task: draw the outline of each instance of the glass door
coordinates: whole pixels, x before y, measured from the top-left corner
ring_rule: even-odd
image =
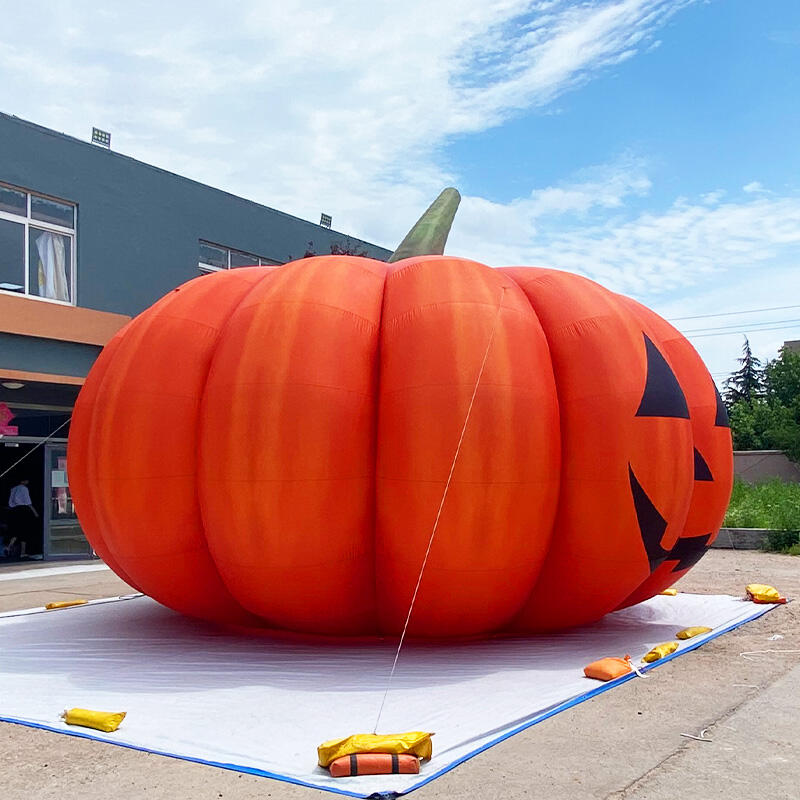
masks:
[[[56,444],[52,443],[45,446],[45,492],[44,515],[44,555],[46,559],[57,559],[90,557],[92,553],[91,547],[84,535],[78,521],[69,488],[67,470],[66,444]]]

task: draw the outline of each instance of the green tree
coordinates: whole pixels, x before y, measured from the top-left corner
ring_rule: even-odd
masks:
[[[744,365],[725,382],[734,449],[781,449],[794,461],[800,461],[800,355],[782,348],[777,358],[769,361],[761,373],[758,361],[753,358],[747,340],[742,357],[738,360]],[[759,383],[755,382],[752,371],[758,372]],[[749,385],[749,395],[745,390]]]
[[[753,355],[748,339],[746,335],[742,351],[742,356],[737,360],[741,365],[740,369],[736,371],[724,382],[726,402],[730,405],[743,401],[750,404],[763,394],[763,368],[760,360]]]
[[[800,353],[794,352],[782,347],[777,358],[768,362],[764,370],[764,382],[768,399],[777,401],[789,408],[800,399]]]

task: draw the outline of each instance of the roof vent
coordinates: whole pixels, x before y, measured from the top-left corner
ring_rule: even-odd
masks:
[[[111,137],[110,133],[94,127],[92,129],[92,143],[100,145],[110,150]]]

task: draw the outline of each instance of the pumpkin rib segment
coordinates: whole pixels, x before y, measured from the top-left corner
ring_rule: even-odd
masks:
[[[119,554],[113,533],[114,523],[111,521],[107,493],[102,490],[102,472],[100,464],[106,454],[106,449],[98,442],[106,440],[100,429],[102,425],[113,430],[115,426],[109,426],[108,422],[110,399],[108,388],[114,373],[119,372],[121,357],[117,351],[114,362],[101,374],[97,390],[97,396],[102,398],[105,406],[102,417],[98,414],[93,415],[88,433],[88,442],[87,446],[93,457],[89,465],[88,481],[96,488],[95,511],[104,530],[105,544],[110,555],[116,563],[127,563],[127,559]],[[120,338],[117,350],[122,350],[130,337],[138,333],[143,324],[142,317],[137,317],[125,326],[125,336]],[[147,582],[140,579],[136,579],[139,590],[148,595]],[[134,570],[126,569],[126,573],[130,575]],[[165,297],[158,303],[163,304]]]
[[[500,271],[517,278],[541,321],[552,354],[562,425],[562,459],[561,492],[551,548],[522,614],[513,622],[516,629],[526,631],[551,629],[587,623],[614,609],[624,597],[650,573],[632,501],[626,464],[653,457],[643,468],[648,479],[655,474],[658,486],[647,483],[647,491],[657,490],[658,502],[680,513],[682,493],[671,485],[673,476],[683,482],[681,469],[672,467],[668,451],[672,448],[691,452],[688,420],[638,420],[640,427],[652,430],[656,445],[635,433],[632,424],[642,394],[636,370],[645,366],[641,328],[609,291],[590,280],[559,271],[533,268],[505,268]],[[664,468],[666,478],[654,473],[651,466],[656,462]],[[667,536],[677,537],[677,530],[673,520]]]
[[[103,386],[109,371],[114,363],[110,353],[119,347],[125,338],[130,335],[135,320],[131,320],[123,327],[103,349],[97,360],[100,371],[96,372],[94,364],[79,395],[76,407],[80,405],[87,383],[90,389],[96,386],[92,399],[91,412],[86,422],[85,448],[88,454],[84,467],[86,480],[84,490],[95,498],[92,508],[92,517],[98,521],[91,540],[93,547],[96,539],[101,548],[94,548],[109,566],[124,580],[139,591],[143,590],[120,565],[121,561],[112,552],[111,545],[103,531],[109,524],[104,509],[104,499],[102,493],[96,491],[97,483],[98,448],[93,446],[95,425],[97,425],[97,397],[104,397]],[[82,474],[80,462],[78,468],[70,478],[76,478],[79,486]],[[161,307],[167,302],[168,296],[158,300],[152,308]]]
[[[87,434],[92,428],[97,412],[97,395],[104,376],[111,365],[114,351],[129,327],[127,323],[101,351],[80,392],[73,411],[68,444],[68,469],[72,494],[77,508],[81,509],[79,517],[82,528],[97,555],[124,581],[138,591],[142,591],[139,585],[127,573],[111,552],[103,534],[94,482],[91,478],[93,452],[89,447],[89,438]]]
[[[217,580],[217,596],[227,599],[220,605],[236,608],[233,614],[224,611],[222,618],[215,608],[211,608],[211,613],[198,612],[197,608],[187,608],[183,602],[178,603],[179,609],[187,613],[216,619],[220,621],[229,621],[224,615],[226,613],[234,621],[241,623],[247,618],[243,611],[236,606],[221,586]],[[156,317],[163,315],[163,321],[169,321],[185,327],[186,321],[185,315],[164,314],[165,305],[168,309],[175,300],[175,296],[172,292],[154,307],[148,321],[151,325],[156,322]],[[180,552],[184,557],[183,562],[187,554],[201,552],[205,546],[205,541],[201,536],[200,541],[195,540],[195,545],[189,548],[185,548]],[[164,596],[162,591],[150,591],[161,601],[173,606],[174,602]],[[208,326],[204,321],[196,327],[210,331],[213,330],[213,326]],[[138,557],[145,563],[152,560],[152,555],[142,555]],[[168,476],[162,474],[161,480],[175,481],[176,476],[172,475]],[[175,401],[178,397],[186,397],[185,393],[174,393],[169,393]],[[207,579],[211,580],[211,594],[214,595],[214,580],[207,575]],[[202,528],[202,523],[199,518],[199,510],[196,517],[197,527]],[[158,572],[158,566],[146,568],[148,572]],[[194,474],[192,473],[184,478],[195,482]],[[149,481],[143,476],[139,478],[139,483]],[[222,589],[222,595],[219,595],[219,589]],[[232,279],[222,278],[228,282]]]
[[[365,582],[373,582],[372,528],[374,425],[368,419],[373,416],[374,372],[379,328],[374,322],[382,300],[384,263],[348,257],[335,257],[335,267],[329,259],[306,259],[282,267],[274,283],[256,290],[231,318],[215,354],[204,399],[201,451],[201,497],[213,554],[221,575],[241,604],[273,626],[326,634],[353,634],[366,628],[375,609]],[[238,508],[225,509],[218,498],[236,484]],[[214,430],[213,421],[224,409],[229,419],[228,431]],[[235,439],[248,440],[248,452],[236,452]],[[269,492],[258,493],[258,486],[269,486]]]
[[[98,485],[105,488],[107,520],[114,535],[111,549],[155,599],[186,614],[222,622],[254,625],[256,621],[238,605],[223,586],[209,554],[196,491],[196,472],[181,478],[168,465],[192,459],[191,415],[197,415],[199,392],[170,393],[169,399],[136,390],[154,378],[166,386],[173,382],[193,383],[198,390],[203,382],[203,361],[214,348],[219,328],[206,322],[210,313],[224,320],[230,304],[250,283],[257,272],[238,270],[234,273],[204,276],[170,293],[131,324],[127,352],[117,353],[115,370],[105,376],[102,391],[107,399],[106,423],[113,426],[114,445],[105,437],[105,470],[111,477],[97,474]],[[185,539],[169,551],[181,550],[182,559],[158,559],[153,556],[165,547],[156,536],[159,516]],[[156,343],[163,342],[162,358],[145,366],[136,358],[142,351],[141,342]],[[206,318],[194,331],[206,330],[205,339],[186,335],[187,324],[200,310]],[[135,432],[150,425],[155,418],[168,438],[138,437]],[[122,475],[114,459],[114,452],[127,451],[132,471]],[[160,475],[161,481],[150,480],[147,473]],[[107,502],[113,493],[114,511]],[[267,277],[257,268],[259,280]],[[176,314],[176,305],[185,310]]]
[[[552,355],[550,351],[550,344],[534,303],[525,289],[536,278],[532,277],[528,280],[521,280],[520,270],[506,267],[502,267],[498,270],[520,289],[520,293],[524,296],[532,312],[536,317],[543,332],[549,358],[552,366]],[[529,601],[547,559],[546,553],[539,570],[533,577],[528,593],[516,609],[513,619],[518,618]],[[551,522],[550,539],[552,539],[563,478],[561,474],[563,457],[563,442],[559,436],[559,466],[558,495],[556,499],[556,509]],[[561,417],[561,401],[558,381],[554,370],[554,395],[560,423]],[[536,268],[526,268],[526,272],[538,270]]]
[[[494,324],[496,330],[429,557],[410,623],[411,635],[433,636],[483,634],[502,627],[525,596],[546,548],[557,491],[549,466],[558,453],[557,409],[550,384],[543,379],[539,357],[546,348],[536,317],[514,284],[486,266],[465,259],[419,258],[388,274],[384,299],[384,321],[381,337],[381,376],[376,489],[379,601],[383,633],[398,633],[403,627],[485,349]],[[525,482],[506,479],[519,473],[537,476],[542,492],[529,492]],[[510,582],[501,565],[514,567],[517,578]],[[520,394],[516,388],[526,381],[533,391]],[[388,323],[402,318],[402,325]]]
[[[630,298],[620,296],[620,301],[653,330],[659,347],[668,359],[683,390],[689,409],[694,452],[699,452],[710,468],[712,480],[694,480],[685,525],[671,553],[657,570],[621,603],[620,608],[640,602],[670,586],[684,574],[707,551],[722,523],[730,495],[733,476],[733,469],[730,430],[716,426],[717,405],[713,379],[691,343],[672,325],[646,307]]]

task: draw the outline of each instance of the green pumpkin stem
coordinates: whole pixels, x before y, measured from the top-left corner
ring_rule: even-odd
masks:
[[[442,255],[461,197],[456,188],[445,188],[415,224],[389,259],[390,263],[406,258],[424,255]]]

